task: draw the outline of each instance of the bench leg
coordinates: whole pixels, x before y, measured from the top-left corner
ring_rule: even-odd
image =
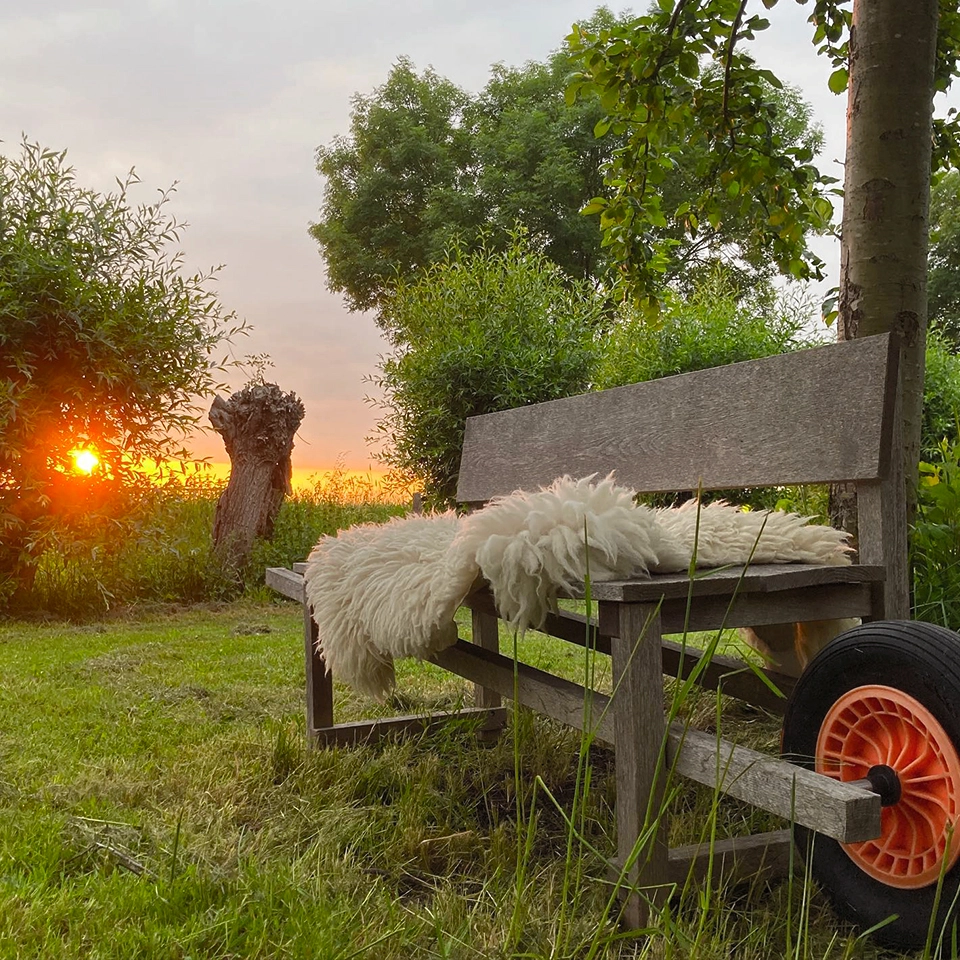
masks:
[[[316,746],[316,730],[333,727],[333,678],[327,670],[323,659],[317,651],[318,627],[313,617],[309,604],[303,603],[303,614],[305,654],[306,729],[308,746]]]
[[[497,617],[489,613],[477,610],[471,610],[472,618],[472,642],[486,650],[499,654],[499,621]],[[502,704],[500,695],[493,690],[479,684],[475,684],[474,702],[476,707],[498,707]]]
[[[471,609],[472,621],[472,642],[486,650],[499,654],[499,618],[487,612]],[[476,708],[500,708],[502,703],[500,694],[479,684],[474,684],[474,703]],[[495,740],[503,728],[505,713],[499,709],[484,726],[479,733],[482,740]]]
[[[600,632],[610,636],[614,690],[613,702],[616,762],[617,867],[624,872],[622,881],[627,891],[623,919],[628,927],[635,929],[648,925],[651,911],[665,901],[670,877],[667,840],[667,818],[661,811],[665,773],[660,760],[665,734],[661,656],[661,627],[658,607],[654,605],[601,602],[599,606]]]

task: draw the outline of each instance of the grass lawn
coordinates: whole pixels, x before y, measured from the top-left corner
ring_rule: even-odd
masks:
[[[481,743],[462,722],[430,737],[355,749],[304,751],[302,708],[303,669],[300,609],[287,604],[232,605],[147,611],[90,626],[0,621],[0,958],[275,958],[684,957],[694,958],[877,957],[879,952],[838,925],[803,882],[692,894],[663,917],[654,935],[640,940],[619,938],[602,859],[613,851],[611,755],[593,750],[588,769],[578,766],[579,739],[561,727],[520,712],[497,743]],[[467,695],[465,685],[427,664],[403,663],[395,704],[376,705],[341,692],[338,720],[456,705]],[[691,786],[673,804],[672,842],[696,841],[715,816],[720,836],[776,827],[770,816]],[[575,678],[584,670],[582,650],[533,636],[524,642],[524,659]],[[723,733],[776,748],[778,725],[759,711],[729,703]],[[715,699],[706,695],[691,707],[708,728],[715,720]],[[564,818],[575,806],[579,831],[572,836]]]

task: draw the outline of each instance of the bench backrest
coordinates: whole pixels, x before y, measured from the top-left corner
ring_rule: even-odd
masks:
[[[886,475],[891,448],[898,350],[887,334],[605,390],[471,418],[466,423],[457,497],[460,502],[477,503],[519,489],[533,489],[565,474],[578,477],[615,470],[618,482],[644,493],[702,489],[723,489],[790,484],[876,480]]]
[[[906,527],[900,448],[898,389],[899,340],[884,334],[587,394],[471,418],[467,421],[457,494],[459,502],[476,505],[518,489],[535,489],[565,474],[575,477],[615,472],[617,481],[642,493],[739,488],[814,483],[855,483],[858,497],[858,545],[860,562],[886,566],[887,575],[874,604],[878,617],[905,618],[909,615]]]

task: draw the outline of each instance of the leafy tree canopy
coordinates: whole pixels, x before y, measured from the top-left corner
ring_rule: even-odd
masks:
[[[646,15],[596,29],[580,24],[568,38],[569,50],[579,59],[579,71],[568,90],[568,99],[599,97],[606,115],[597,126],[597,135],[613,137],[617,145],[606,171],[607,192],[594,199],[586,210],[599,215],[605,243],[620,268],[626,292],[656,309],[664,283],[685,267],[684,236],[695,246],[728,226],[732,216],[740,223],[738,242],[753,255],[776,265],[782,273],[802,279],[823,276],[823,264],[806,243],[809,234],[827,229],[833,213],[834,181],[816,170],[810,143],[785,136],[769,91],[783,88],[775,73],[760,68],[742,45],[770,25],[765,17],[747,13],[747,0],[658,0]],[[814,45],[835,64],[829,87],[836,93],[846,92],[850,0],[815,0],[811,17]],[[960,20],[955,1],[941,0],[936,83],[942,91],[956,75],[960,38]],[[936,161],[941,163],[957,154],[956,119],[936,124]],[[664,186],[679,167],[689,169],[687,189],[675,194]],[[767,10],[779,0],[762,0]]]
[[[470,250],[482,243],[505,249],[515,223],[522,224],[535,244],[570,277],[598,281],[607,276],[612,252],[605,249],[594,218],[580,215],[588,200],[608,192],[602,177],[629,142],[625,129],[597,139],[596,132],[607,128],[605,99],[595,90],[575,98],[564,95],[571,73],[579,65],[577,44],[565,44],[543,62],[530,62],[520,69],[494,65],[486,87],[473,96],[429,70],[418,75],[410,61],[402,58],[372,96],[355,96],[349,134],[318,150],[318,170],[326,178],[320,219],[310,228],[327,262],[329,288],[344,294],[351,309],[382,308],[394,280],[412,278],[418,270],[438,260],[454,236]],[[748,284],[771,274],[766,248],[756,240],[757,209],[722,191],[717,198],[715,223],[692,233],[681,222],[658,218],[649,230],[675,252],[668,280],[677,286],[693,285],[696,273],[721,260],[738,263]],[[765,124],[780,143],[812,158],[822,139],[799,92],[767,84],[760,78],[757,96],[763,96]],[[703,190],[709,171],[708,142],[702,139],[689,141],[657,178],[657,190],[667,208],[676,208],[690,192]],[[605,36],[627,27],[603,7],[582,28]]]
[[[245,327],[225,311],[206,286],[211,274],[183,275],[181,255],[167,253],[168,245],[178,240],[182,225],[166,213],[170,190],[152,204],[132,207],[126,194],[137,179],[132,171],[114,193],[102,194],[79,186],[63,152],[52,152],[24,140],[19,157],[0,157],[0,540],[0,584],[31,570],[42,550],[55,543],[72,521],[94,526],[112,515],[111,496],[130,482],[133,468],[144,459],[162,461],[181,452],[184,436],[198,420],[193,398],[214,392],[222,365],[212,351]],[[90,446],[100,460],[91,477],[79,477],[71,461],[71,450]]]

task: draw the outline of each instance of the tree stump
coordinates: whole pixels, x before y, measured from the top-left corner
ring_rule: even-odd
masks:
[[[209,412],[210,422],[222,438],[231,461],[231,471],[228,484],[217,504],[213,533],[214,548],[218,556],[238,570],[246,563],[256,538],[271,539],[277,514],[284,498],[291,490],[293,438],[305,414],[303,402],[292,392],[286,394],[275,384],[249,384],[225,401],[217,395]]]

